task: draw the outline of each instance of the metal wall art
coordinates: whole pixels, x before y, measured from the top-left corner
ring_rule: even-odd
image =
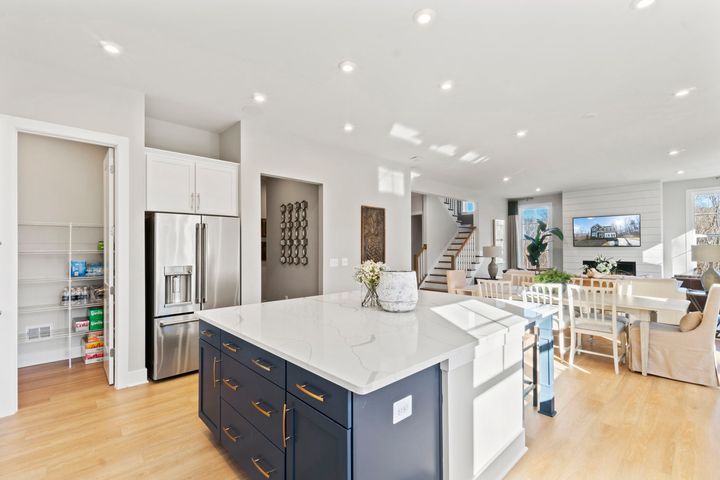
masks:
[[[307,231],[308,223],[307,214],[308,202],[304,200],[300,202],[292,202],[280,205],[280,217],[281,221],[280,226],[281,237],[280,242],[280,263],[286,265],[308,265],[307,248],[308,244]]]

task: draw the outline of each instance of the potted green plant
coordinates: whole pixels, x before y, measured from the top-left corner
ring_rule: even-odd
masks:
[[[527,247],[527,258],[530,264],[537,270],[539,270],[541,256],[546,251],[552,237],[553,235],[562,241],[564,238],[562,231],[557,227],[548,227],[546,223],[539,221],[534,237],[526,234],[523,236],[530,242]]]
[[[552,268],[554,269],[547,270],[540,273],[534,277],[534,283],[545,283],[566,284],[570,283],[572,279],[572,275],[571,274]]]

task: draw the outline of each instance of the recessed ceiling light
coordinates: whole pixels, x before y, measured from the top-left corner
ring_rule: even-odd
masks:
[[[655,0],[634,0],[631,2],[631,6],[633,9],[640,10],[647,8],[651,6],[655,3]]]
[[[252,97],[254,102],[261,104],[266,102],[267,98],[265,94],[259,92],[255,92]]]
[[[686,97],[687,96],[695,90],[695,87],[687,87],[689,88],[684,88],[679,90],[674,93],[674,96],[678,98]]]
[[[503,177],[503,182],[508,182],[510,179],[510,177]]]
[[[348,74],[352,73],[356,70],[357,66],[356,64],[348,60],[346,60],[339,63],[338,68],[344,73]]]
[[[100,41],[100,45],[101,45],[105,52],[111,55],[118,55],[123,52],[122,51],[122,47],[115,43],[107,41]]]
[[[680,154],[681,152],[682,151],[677,149],[673,149],[668,152],[669,157],[670,156],[676,156]]]
[[[440,89],[444,91],[448,91],[452,90],[454,86],[454,82],[451,80],[446,80],[440,84]]]
[[[354,129],[354,125],[350,123],[345,123],[343,127],[343,130],[346,132],[352,132]]]
[[[524,129],[522,130],[518,130],[516,133],[516,137],[519,138],[523,138],[527,136],[528,132],[528,130]]]
[[[435,12],[431,9],[424,9],[417,11],[414,15],[414,19],[417,24],[422,25],[427,25],[433,22],[435,16]]]
[[[535,189],[536,192],[540,192],[541,190],[541,188],[539,187]]]
[[[683,170],[678,170],[676,173],[679,175],[681,175],[685,173],[685,171]]]

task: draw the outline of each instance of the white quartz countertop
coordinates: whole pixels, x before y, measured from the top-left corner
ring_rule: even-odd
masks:
[[[199,318],[223,330],[345,388],[357,394],[367,394],[455,356],[472,356],[472,351],[485,337],[502,334],[514,325],[525,324],[526,320],[471,297],[419,291],[419,301],[415,311],[406,313],[392,313],[360,307],[361,299],[360,292],[356,291],[209,310],[197,312]]]

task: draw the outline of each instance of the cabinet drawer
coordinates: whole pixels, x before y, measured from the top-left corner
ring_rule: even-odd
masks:
[[[226,354],[238,361],[242,362],[245,351],[249,345],[248,343],[222,330],[221,339],[221,343],[218,348],[225,354]]]
[[[251,370],[259,374],[268,379],[283,389],[285,388],[286,362],[279,357],[251,344],[247,344],[246,348],[243,350],[242,359],[243,363]]]
[[[201,320],[200,320],[199,324],[200,328],[199,332],[200,332],[199,336],[200,338],[216,348],[220,348],[221,342],[221,330]]]
[[[221,412],[221,431],[220,435],[221,443],[250,479],[255,480],[285,480],[285,458],[284,453],[273,445],[227,403],[222,399]]]
[[[223,399],[227,402],[279,448],[283,448],[283,410],[285,406],[285,391],[266,379],[256,374],[243,365],[224,354],[222,368],[222,385],[221,394]]]
[[[316,375],[292,364],[287,365],[287,391],[340,424],[347,428],[351,428],[351,392]]]

